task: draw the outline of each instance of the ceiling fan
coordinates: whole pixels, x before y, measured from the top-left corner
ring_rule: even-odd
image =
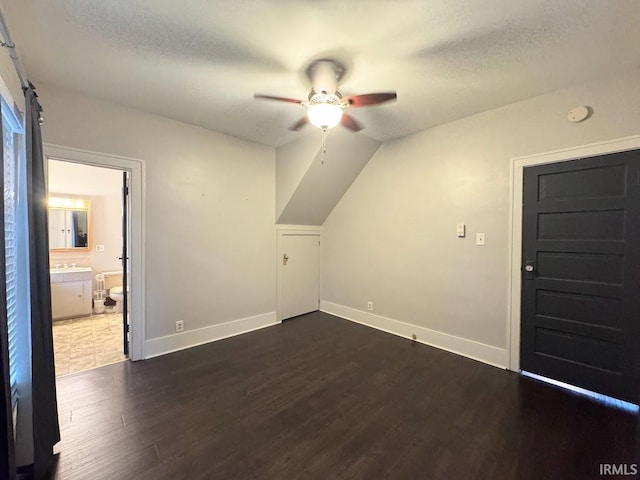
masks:
[[[377,105],[397,98],[396,92],[387,92],[348,96],[344,97],[338,89],[339,82],[344,76],[346,69],[341,63],[332,59],[320,59],[313,62],[306,68],[305,73],[312,86],[307,100],[299,100],[291,98],[259,94],[254,94],[254,98],[278,101],[297,104],[307,108],[307,114],[288,128],[296,132],[309,122],[322,130],[326,130],[335,126],[339,123],[343,126],[355,132],[360,131],[363,127],[351,116],[343,112],[346,109]]]

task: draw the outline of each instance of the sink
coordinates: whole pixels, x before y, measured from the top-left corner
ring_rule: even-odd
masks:
[[[92,268],[90,267],[70,267],[66,268],[56,268],[50,269],[50,274],[54,275],[58,274],[71,273],[92,272]]]

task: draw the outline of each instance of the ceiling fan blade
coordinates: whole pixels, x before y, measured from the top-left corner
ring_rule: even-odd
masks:
[[[305,126],[308,122],[308,118],[306,115],[289,127],[289,130],[296,131],[300,129]]]
[[[396,92],[386,92],[382,93],[375,93],[359,95],[355,95],[347,97],[346,100],[350,106],[354,108],[358,107],[362,107],[374,105],[393,100],[397,98]]]
[[[363,127],[352,117],[351,116],[346,114],[347,113],[343,113],[340,123],[345,127],[355,132],[361,131]]]
[[[254,94],[254,98],[257,99],[261,99],[272,100],[291,103],[300,104],[302,104],[302,101],[300,100],[284,97],[273,96],[267,95],[258,94]]]

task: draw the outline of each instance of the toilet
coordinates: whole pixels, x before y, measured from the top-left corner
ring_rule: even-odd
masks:
[[[105,280],[105,287],[108,291],[108,296],[116,302],[115,309],[115,313],[122,313],[123,309],[123,298],[124,300],[122,281],[122,271],[111,271],[109,272],[103,272]]]
[[[109,291],[109,297],[116,301],[115,309],[115,313],[122,313],[122,308],[124,296],[123,293],[123,289],[122,284],[118,286],[112,287]]]

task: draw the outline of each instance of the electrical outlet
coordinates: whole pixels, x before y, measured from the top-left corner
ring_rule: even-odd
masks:
[[[367,309],[368,311],[372,311],[373,309],[373,303],[370,301],[368,301],[367,304]]]
[[[175,328],[176,332],[183,332],[184,330],[184,321],[182,320],[178,320],[180,321],[176,321],[176,325]]]
[[[96,247],[95,247],[97,252],[104,252],[105,250],[105,246],[103,245],[96,245]]]

